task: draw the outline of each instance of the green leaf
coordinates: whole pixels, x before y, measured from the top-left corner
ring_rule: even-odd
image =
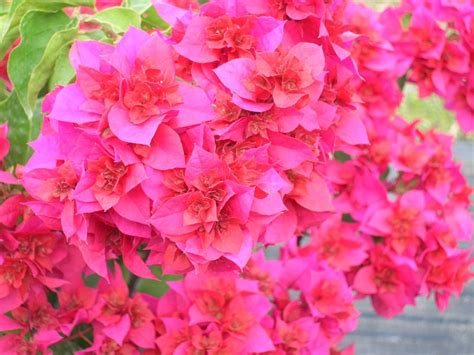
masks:
[[[118,33],[123,33],[127,31],[130,26],[139,27],[141,26],[141,18],[139,13],[132,9],[128,8],[116,7],[112,7],[99,12],[94,15],[90,18],[91,21],[96,22],[111,28],[113,32]]]
[[[57,343],[52,345],[51,346],[50,348],[53,352],[53,354],[71,355],[83,349],[82,347],[74,342],[68,341],[61,341]]]
[[[146,11],[147,11],[150,6],[150,0],[125,0],[123,6],[130,8],[134,10],[140,14],[142,14]]]
[[[344,152],[340,151],[335,151],[334,153],[334,157],[337,161],[341,162],[345,162],[351,160],[351,156]]]
[[[136,291],[144,293],[151,295],[155,297],[160,297],[168,291],[169,287],[167,283],[169,281],[173,281],[180,280],[184,277],[181,275],[163,275],[162,271],[160,266],[152,266],[151,270],[155,276],[159,279],[158,281],[154,280],[146,279],[140,279],[138,284],[136,288]]]
[[[93,7],[94,3],[94,0],[14,0],[11,5],[8,20],[0,24],[0,58],[2,58],[13,43],[20,35],[20,24],[23,17],[27,12],[34,10],[50,11],[51,12],[57,11],[65,7],[69,7],[84,6]]]
[[[63,41],[71,41],[77,29],[68,29],[63,32],[70,22],[70,18],[61,12],[52,13],[39,11],[29,11],[22,20],[20,30],[22,38],[21,44],[12,51],[8,64],[8,72],[18,98],[28,117],[32,116],[32,107],[39,92],[46,82],[54,65],[57,55],[57,51],[64,45]]]
[[[59,52],[54,67],[53,72],[48,82],[48,91],[52,90],[58,85],[65,85],[71,82],[75,76],[75,72],[69,60],[69,56],[70,46],[64,46]]]
[[[410,25],[412,17],[412,15],[411,13],[407,13],[403,15],[400,20],[401,21],[401,25],[404,30],[408,29]]]
[[[27,96],[29,107],[33,106],[42,88],[48,83],[48,80],[52,75],[57,63],[60,67],[61,65],[66,67],[66,75],[70,76],[61,84],[67,84],[74,76],[74,71],[72,67],[69,63],[68,56],[70,46],[77,32],[77,24],[75,27],[57,32],[52,36],[44,52],[42,59],[33,71],[29,82]],[[62,64],[57,61],[60,55],[65,53],[66,53],[66,64],[64,64],[64,57]],[[63,69],[59,67],[58,70]],[[61,71],[57,74],[60,75]],[[72,76],[70,75],[72,70]]]
[[[143,29],[148,31],[154,29],[159,29],[163,30],[167,29],[171,26],[161,18],[158,14],[154,6],[149,6],[147,10],[142,14],[142,27]]]
[[[31,154],[31,149],[28,145],[29,142],[37,137],[42,123],[41,106],[41,102],[37,101],[34,112],[33,117],[28,119],[21,105],[15,92],[13,92],[6,100],[0,103],[0,122],[8,122],[10,128],[8,137],[11,144],[10,152],[7,158],[6,166],[14,166],[17,164],[24,164],[28,159]]]
[[[347,223],[356,223],[356,222],[353,217],[349,214],[348,213],[344,213],[342,216],[342,221],[346,222]]]
[[[407,74],[404,74],[403,76],[397,79],[397,83],[400,90],[403,90],[407,81]]]

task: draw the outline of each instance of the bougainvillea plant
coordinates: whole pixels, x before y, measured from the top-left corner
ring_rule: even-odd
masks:
[[[466,133],[474,129],[474,5],[463,0],[408,1],[379,13],[346,0],[212,0],[202,5],[192,0],[63,0],[12,0],[0,14],[0,119],[9,121],[0,125],[0,354],[8,354],[334,354],[354,354],[354,345],[340,349],[344,335],[357,329],[357,300],[368,297],[379,316],[394,318],[419,297],[432,297],[442,312],[473,276],[471,250],[472,223],[468,210],[471,190],[451,154],[453,138],[432,130],[424,131],[397,115],[405,80],[417,84],[421,95],[439,94]]]

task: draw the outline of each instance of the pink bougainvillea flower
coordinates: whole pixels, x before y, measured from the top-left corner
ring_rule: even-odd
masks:
[[[22,194],[16,194],[8,198],[1,202],[0,207],[0,224],[8,228],[14,228],[19,218],[24,212],[24,206],[22,206],[22,202],[24,202],[25,198]]]
[[[351,290],[347,285],[345,279],[342,275],[331,270],[331,269],[320,271],[312,271],[309,279],[310,281],[304,290],[304,296],[309,306],[313,316],[318,317],[330,316],[340,320],[340,324],[346,332],[355,329],[356,325],[356,321],[359,313],[353,304]]]
[[[299,107],[303,106],[310,101],[318,98],[322,89],[322,73],[325,63],[324,55],[320,46],[310,43],[301,43],[296,45],[285,54],[277,52],[273,53],[267,52],[257,54],[256,60],[241,58],[233,60],[218,67],[215,71],[221,82],[235,95],[239,98],[233,102],[245,109],[249,108],[243,102],[250,101],[256,107],[265,111],[270,108],[269,103],[274,102],[276,107],[285,108],[297,105]]]
[[[344,271],[348,271],[354,266],[361,265],[368,256],[367,253],[368,246],[362,238],[356,234],[356,225],[342,222],[342,216],[336,214],[323,222],[319,228],[313,228],[311,231],[312,239],[307,249],[315,250],[317,255],[323,260],[327,261],[330,266],[337,270]]]
[[[171,47],[157,35],[150,35],[140,30],[131,28],[124,36],[115,48],[106,44],[95,42],[77,42],[71,52],[71,60],[77,72],[77,82],[66,87],[59,91],[49,114],[52,119],[79,124],[101,123],[98,128],[102,130],[109,128],[114,135],[124,142],[149,145],[159,126],[167,114],[173,110],[177,127],[193,125],[210,119],[214,116],[209,106],[205,103],[210,101],[200,88],[176,81],[175,68]],[[102,122],[104,115],[108,122]]]
[[[37,216],[24,216],[24,220],[10,232],[4,231],[0,224],[0,237],[2,241],[2,247],[0,251],[0,309],[2,313],[7,312],[21,305],[35,289],[41,289],[42,285],[53,288],[61,286],[68,282],[61,279],[62,275],[56,268],[59,263],[65,259],[68,253],[66,247],[65,241],[59,237],[59,233],[50,231]],[[10,207],[10,213],[18,218],[18,208]],[[21,203],[22,199],[11,199],[4,203],[10,204],[14,201]]]
[[[266,51],[270,52],[276,50],[282,39],[284,22],[270,17],[264,17],[246,16],[233,18],[227,14],[215,18],[206,16],[195,16],[187,26],[184,36],[180,42],[174,47],[178,53],[196,63],[206,63],[218,61],[223,57],[229,59],[251,56],[256,51]]]
[[[134,164],[126,167],[122,162],[115,162],[109,157],[105,156],[96,161],[90,161],[87,170],[84,175],[79,181],[75,191],[73,197],[77,202],[79,212],[83,210],[90,212],[97,210],[107,210],[119,203],[121,197],[128,193],[143,181],[146,177],[145,170],[141,164]]]
[[[423,7],[418,8],[413,14],[410,23],[409,31],[413,34],[413,38],[416,46],[416,50],[423,59],[439,59],[442,53],[445,41],[445,36],[443,31],[436,22],[429,12]]]
[[[413,260],[384,251],[382,246],[378,245],[373,251],[371,256],[373,264],[361,268],[357,273],[354,279],[353,286],[355,290],[363,294],[371,295],[372,304],[377,313],[385,317],[390,318],[401,313],[406,305],[413,305],[421,283],[420,277],[417,273]]]
[[[167,331],[164,335],[158,338],[157,343],[161,351],[165,354],[171,354],[174,349],[191,350],[207,350],[213,353],[226,350],[232,353],[261,353],[274,350],[273,344],[269,336],[263,327],[263,321],[271,305],[268,300],[259,292],[256,281],[240,280],[233,273],[189,273],[184,280],[171,286],[172,290],[161,299],[158,305],[158,310],[164,313],[161,318]],[[175,312],[172,307],[177,307]],[[199,325],[201,329],[195,326]]]
[[[388,238],[388,242],[398,254],[406,254],[414,256],[419,245],[424,238],[426,233],[423,213],[425,206],[424,197],[422,191],[410,191],[402,196],[402,198],[392,207],[379,209],[367,220],[365,231],[370,232],[374,235],[380,236]]]
[[[303,176],[292,170],[288,171],[288,178],[293,185],[293,189],[289,195],[298,205],[314,212],[330,212],[335,210],[332,202],[332,197],[326,183],[320,175],[314,172],[308,177]]]
[[[219,259],[222,255],[241,267],[248,261],[248,247],[251,242],[248,232],[244,226],[249,217],[253,193],[252,189],[238,184],[233,180],[228,167],[215,155],[196,146],[187,164],[184,175],[185,188],[179,188],[180,194],[169,199],[159,206],[151,219],[152,225],[165,236],[176,243],[186,253],[193,254],[209,261]],[[183,181],[179,176],[174,176],[174,180]],[[233,258],[233,254],[237,259]]]
[[[129,291],[118,265],[116,263],[115,270],[115,275],[112,276],[110,286],[104,281],[99,285],[98,300],[91,312],[91,317],[101,325],[101,333],[114,340],[117,344],[122,345],[127,338],[138,346],[145,348],[154,348],[155,330],[152,323],[153,316],[147,305],[138,293],[131,300],[129,297]]]
[[[427,274],[426,283],[430,290],[434,291],[436,304],[439,310],[444,311],[447,309],[451,295],[458,297],[464,287],[474,276],[470,269],[474,261],[469,255],[469,252],[462,252],[450,257],[446,257],[436,261],[432,259],[432,265]]]
[[[157,12],[160,16],[165,21],[172,26],[176,26],[177,22],[187,15],[191,10],[197,10],[199,7],[199,3],[195,0],[151,0]]]

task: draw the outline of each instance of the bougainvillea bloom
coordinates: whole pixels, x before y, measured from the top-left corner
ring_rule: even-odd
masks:
[[[116,25],[99,22],[93,11],[106,9],[101,16],[119,13],[120,0],[96,1],[95,8],[66,9],[81,30],[70,49],[71,79],[42,98],[43,121],[39,137],[30,144],[34,152],[25,164],[14,166],[16,149],[10,154],[8,137],[16,137],[16,124],[0,124],[0,261],[0,354],[58,353],[75,349],[80,353],[115,354],[282,354],[354,355],[354,346],[339,350],[345,335],[357,328],[357,300],[369,297],[377,314],[390,319],[422,297],[433,297],[439,310],[446,310],[451,296],[457,297],[473,277],[471,256],[472,220],[469,211],[471,190],[451,152],[453,139],[434,130],[421,131],[419,121],[408,122],[398,115],[405,80],[417,85],[421,96],[440,95],[466,132],[474,129],[474,36],[473,7],[464,1],[407,1],[380,14],[349,1],[213,0],[201,5],[196,0],[158,0],[136,3],[123,2],[127,12],[141,11],[142,27],[114,33]],[[21,101],[23,89],[14,81],[13,92]],[[0,78],[5,78],[6,58],[0,62]],[[53,69],[62,71],[62,55]]]

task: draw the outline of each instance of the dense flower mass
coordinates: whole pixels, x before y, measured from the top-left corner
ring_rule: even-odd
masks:
[[[31,143],[34,153],[25,165],[16,167],[16,174],[0,171],[0,333],[0,353],[59,353],[65,344],[74,344],[81,353],[114,354],[353,354],[354,347],[338,350],[345,335],[357,328],[356,299],[370,297],[376,313],[391,319],[419,297],[433,295],[439,310],[446,310],[451,295],[458,296],[473,276],[471,250],[472,222],[468,210],[471,191],[451,153],[452,138],[434,131],[424,132],[395,114],[403,94],[396,80],[404,76],[419,85],[420,93],[441,95],[466,131],[474,129],[472,20],[473,6],[461,1],[405,1],[402,6],[378,14],[362,6],[343,1],[213,0],[202,6],[192,1],[154,0],[155,11],[172,27],[166,31],[146,31],[132,27],[115,43],[75,41],[69,57],[76,76],[73,83],[57,87],[43,99],[44,120],[39,137]],[[8,154],[7,125],[0,125],[0,167]],[[118,4],[103,0],[99,8]]]

